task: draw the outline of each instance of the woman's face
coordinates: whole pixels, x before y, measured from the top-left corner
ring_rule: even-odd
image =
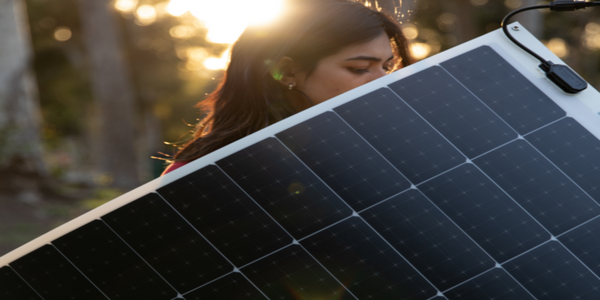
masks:
[[[389,37],[384,33],[372,41],[343,48],[340,52],[324,58],[319,61],[316,67],[308,77],[301,73],[297,74],[297,84],[295,88],[305,93],[314,105],[322,102],[359,86],[386,75],[392,69],[394,62],[394,54],[392,50]]]

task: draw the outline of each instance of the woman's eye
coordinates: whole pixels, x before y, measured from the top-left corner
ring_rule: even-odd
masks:
[[[357,74],[363,74],[368,72],[368,69],[351,68],[349,68],[350,71]]]

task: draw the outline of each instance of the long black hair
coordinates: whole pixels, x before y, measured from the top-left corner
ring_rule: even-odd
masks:
[[[267,25],[248,27],[232,47],[230,63],[218,88],[197,106],[206,112],[206,117],[199,122],[191,139],[174,157],[174,161],[191,161],[207,154],[241,138],[292,115],[298,111],[291,104],[289,92],[278,80],[277,75],[272,74],[273,65],[286,56],[299,63],[309,76],[321,59],[336,53],[345,47],[371,41],[385,33],[390,38],[390,42],[397,58],[397,67],[410,65],[413,61],[408,43],[398,23],[386,13],[370,9],[359,3],[347,0],[288,0],[285,12],[275,21]]]

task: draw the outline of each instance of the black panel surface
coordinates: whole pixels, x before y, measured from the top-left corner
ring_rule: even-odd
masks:
[[[495,262],[459,228],[424,196],[418,190],[410,190],[367,210],[360,214],[415,267],[441,291],[447,289],[494,266]]]
[[[355,210],[361,210],[410,187],[410,183],[380,155],[334,113],[326,112],[276,135],[279,139],[345,201]]]
[[[571,118],[566,118],[526,136],[526,139],[540,151],[566,174],[586,192],[600,204],[600,141],[581,125]]]
[[[53,245],[46,245],[14,261],[10,265],[36,292],[46,300],[82,299],[97,300],[104,300],[108,299],[63,256],[58,251]]]
[[[465,164],[420,185],[419,187],[436,205],[493,257],[500,263],[538,245],[550,238],[550,234],[525,211],[472,164]]]
[[[449,300],[460,300],[483,299],[506,300],[532,300],[536,299],[530,294],[513,278],[502,268],[495,268],[487,272],[444,293]]]
[[[504,268],[538,299],[550,299],[554,300],[575,299],[600,299],[600,280],[591,272],[574,256],[558,242],[552,241],[505,264]]]
[[[564,232],[600,214],[600,206],[536,150],[524,140],[518,140],[473,161],[516,201],[552,233],[556,235]]]
[[[443,69],[439,67],[432,67],[388,86],[412,107],[469,158],[473,158],[505,143],[517,137],[517,133],[486,106],[482,103]]]
[[[6,266],[1,268],[0,269],[0,299],[28,300],[42,300],[42,298],[24,281],[13,271],[11,267]]]
[[[356,299],[337,281],[333,278],[329,272],[325,269],[316,261],[301,247],[297,245],[292,245],[262,260],[242,269],[246,275],[258,288],[264,292],[269,299],[352,299]]]
[[[338,197],[300,161],[279,142],[273,138],[269,138],[217,162],[217,164],[290,233],[297,239],[329,225],[352,214],[351,208]]]
[[[371,228],[361,219],[361,218],[352,217],[300,242],[314,257],[355,295],[358,299],[419,299],[428,298],[437,294],[437,290],[405,260]]]
[[[173,298],[177,296],[177,292],[172,288],[138,256],[102,221],[96,220],[77,229],[53,242],[54,246],[64,255],[91,281],[110,299],[158,299]],[[99,255],[103,258],[98,259]]]
[[[184,296],[184,300],[203,300],[207,299],[214,300],[259,300],[268,299],[240,273],[235,272],[228,275],[213,282],[208,285],[204,286],[189,293]]]
[[[167,201],[224,255],[235,265],[239,267],[292,243],[292,238],[251,199],[220,170],[215,166],[208,166],[162,188],[158,191]]]
[[[600,277],[600,218],[598,217],[558,237],[558,240],[562,242],[564,246],[580,260],[598,276]]]
[[[496,52],[488,46],[483,46],[464,54],[460,55],[441,64],[444,68],[464,85],[514,129],[521,134],[525,134],[565,116],[567,114],[540,90],[529,82],[525,77],[509,64]]]
[[[414,184],[421,182],[455,166],[465,161],[465,157],[441,135],[399,98],[386,88],[378,90],[339,106],[334,110],[363,137]]]
[[[101,218],[130,246],[173,287],[179,292],[184,293],[231,271],[235,268],[224,258],[196,231],[162,199],[156,194],[149,194],[106,215]]]

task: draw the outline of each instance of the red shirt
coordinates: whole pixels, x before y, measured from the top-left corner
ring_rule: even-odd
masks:
[[[161,176],[173,171],[185,165],[190,162],[184,162],[178,161],[173,163],[166,168],[161,175]]]

